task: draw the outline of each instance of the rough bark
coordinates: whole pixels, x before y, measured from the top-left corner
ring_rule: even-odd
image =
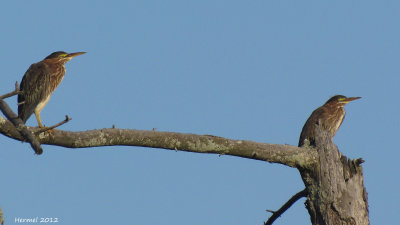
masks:
[[[70,148],[77,148],[124,145],[125,146],[135,146],[168,149],[178,151],[177,150],[201,153],[211,153],[223,155],[229,155],[283,164],[292,167],[305,167],[316,159],[315,151],[307,151],[307,149],[299,148],[294,146],[262,143],[242,140],[232,140],[216,136],[208,135],[202,135],[167,132],[126,129],[106,128],[102,129],[74,132],[54,129],[51,135],[47,133],[40,133],[37,138],[41,144],[53,145]],[[23,141],[23,139],[13,125],[7,120],[0,116],[0,133],[14,139]],[[29,127],[34,133],[38,133],[39,128]]]
[[[299,168],[303,180],[309,193],[307,198],[306,205],[310,215],[311,219],[313,225],[369,225],[369,217],[367,195],[363,182],[363,172],[361,164],[363,160],[350,160],[341,154],[327,132],[325,132],[319,127],[317,127],[316,138],[318,157],[315,165],[311,169]]]

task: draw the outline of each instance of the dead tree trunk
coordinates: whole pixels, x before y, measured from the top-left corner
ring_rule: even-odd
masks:
[[[369,225],[369,217],[367,197],[367,193],[364,186],[363,181],[362,159],[350,160],[339,152],[338,148],[332,141],[328,134],[317,126],[316,135],[316,149],[318,153],[314,164],[307,168],[298,168],[306,187],[308,194],[306,204],[313,225]]]

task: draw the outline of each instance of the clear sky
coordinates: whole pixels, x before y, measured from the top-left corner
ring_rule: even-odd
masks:
[[[328,1],[216,0],[188,1],[181,0],[71,1],[4,1],[0,2],[1,93],[13,90],[15,80],[19,82],[30,64],[41,60],[54,51],[85,51],[89,53],[77,57],[67,64],[67,75],[41,114],[44,125],[51,125],[63,120],[66,113],[73,119],[60,129],[78,131],[110,127],[180,132],[217,135],[228,138],[280,144],[296,145],[302,126],[312,111],[335,94],[363,97],[347,106],[347,116],[334,141],[347,157],[365,159],[364,168],[365,183],[369,196],[370,219],[372,224],[392,225],[398,222],[400,187],[398,162],[400,154],[394,141],[399,139],[400,29],[400,2],[393,0],[369,1],[351,0]],[[179,225],[234,225],[261,224],[271,215],[264,210],[278,208],[304,186],[297,170],[289,167],[241,158],[132,147],[106,147],[87,149],[69,149],[44,145],[44,154],[36,157],[28,145],[0,135],[0,203],[6,218],[6,224],[14,224],[14,218],[50,217],[59,219],[59,225],[114,225],[119,224],[156,225],[168,224]],[[274,224],[311,224],[302,198]],[[16,96],[6,100],[16,110]],[[33,115],[27,125],[38,126]]]

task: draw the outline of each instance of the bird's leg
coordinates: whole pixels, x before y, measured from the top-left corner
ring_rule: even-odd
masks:
[[[45,129],[46,128],[42,125],[40,116],[40,112],[35,111],[34,113],[39,126],[41,129]]]
[[[40,115],[40,111],[34,111],[35,116],[37,120],[39,127],[43,130],[47,129],[46,128],[45,125],[44,127],[41,121]],[[50,130],[45,131],[48,132],[50,134],[52,134],[52,131]]]

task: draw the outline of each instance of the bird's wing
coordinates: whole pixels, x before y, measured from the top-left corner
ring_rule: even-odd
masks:
[[[25,122],[31,116],[35,109],[38,104],[43,101],[47,98],[47,90],[49,90],[50,77],[49,74],[49,68],[43,63],[38,63],[32,64],[25,74],[22,80],[20,85],[20,89],[22,93],[18,95],[18,103],[24,103],[18,106],[18,114],[21,119]]]
[[[326,113],[326,110],[322,107],[320,107],[315,110],[312,113],[304,125],[299,139],[299,142],[298,146],[300,147],[304,145],[305,143],[303,142],[307,139],[310,143],[310,145],[314,145],[315,140],[314,139],[314,133],[315,125],[319,124],[322,122],[318,119],[324,116],[321,116]]]

